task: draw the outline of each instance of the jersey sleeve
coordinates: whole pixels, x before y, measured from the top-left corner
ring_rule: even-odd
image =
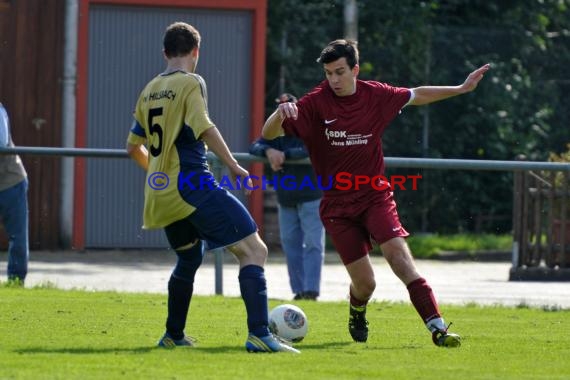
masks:
[[[410,101],[411,100],[412,92],[410,89],[401,87],[396,87],[383,83],[378,83],[377,81],[375,88],[378,104],[382,112],[383,120],[387,123],[391,122]]]
[[[193,112],[187,112],[185,118],[184,123],[191,128],[196,139],[206,130],[216,125],[211,120],[209,116],[207,102],[207,90],[205,81],[198,75],[193,75],[194,79],[188,89],[189,91],[187,96],[186,105]]]
[[[266,157],[265,152],[268,148],[272,148],[272,141],[276,141],[274,140],[266,140],[262,138],[259,138],[259,139],[255,141],[250,145],[249,149],[249,153],[252,155],[260,157]]]
[[[315,115],[316,113],[311,98],[306,96],[300,99],[297,104],[298,112],[298,117],[296,120],[288,118],[284,120],[282,126],[286,135],[298,137],[302,140],[304,140],[308,138],[311,132],[319,122]]]
[[[146,134],[143,128],[138,122],[139,121],[134,120],[128,136],[127,141],[130,144],[136,145],[140,145],[145,144],[147,140],[146,138]]]
[[[139,100],[137,102],[135,110],[133,113],[133,121],[127,139],[127,143],[135,145],[140,145],[145,144],[147,140],[146,136],[146,132],[141,122],[143,119],[142,111],[140,106],[141,102],[139,96]]]

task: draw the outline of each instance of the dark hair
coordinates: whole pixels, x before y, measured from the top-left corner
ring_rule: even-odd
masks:
[[[279,96],[279,97],[275,99],[275,102],[279,104],[288,102],[297,103],[297,98],[293,95],[289,93],[284,93]]]
[[[201,38],[198,30],[191,25],[183,22],[175,22],[167,27],[163,39],[163,45],[165,54],[168,58],[184,56],[190,53],[194,48],[199,47]]]
[[[329,43],[322,51],[317,61],[321,63],[326,64],[333,62],[345,56],[348,66],[352,69],[359,61],[359,54],[357,46],[357,42],[353,40],[343,39],[339,39]]]

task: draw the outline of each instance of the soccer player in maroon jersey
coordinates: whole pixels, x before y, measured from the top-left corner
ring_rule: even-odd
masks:
[[[378,243],[392,270],[407,287],[411,301],[432,335],[433,342],[438,346],[456,347],[461,344],[460,335],[449,333],[431,288],[423,277],[419,274],[405,239],[409,234],[400,223],[392,190],[378,179],[384,174],[384,158],[382,150],[382,133],[406,105],[424,105],[473,91],[491,65],[486,64],[471,73],[460,86],[425,86],[414,88],[394,87],[381,82],[359,80],[358,49],[355,41],[341,39],[330,42],[322,51],[318,60],[323,66],[326,79],[296,103],[282,103],[265,123],[262,134],[265,139],[273,139],[283,134],[296,136],[304,141],[316,174],[324,183],[328,182],[320,208],[321,218],[351,278],[350,297],[349,331],[355,342],[366,342],[368,335],[368,322],[366,318],[366,306],[376,286],[373,268],[368,254],[372,247],[371,238]],[[355,181],[354,186],[347,186],[346,173],[352,174]],[[335,179],[338,173],[343,173],[342,185]],[[362,180],[375,178],[372,183]]]

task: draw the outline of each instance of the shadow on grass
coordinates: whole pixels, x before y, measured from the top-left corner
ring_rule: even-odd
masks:
[[[126,353],[139,354],[153,351],[158,348],[154,346],[149,347],[121,348],[51,348],[40,347],[14,350],[14,352],[22,354],[40,354],[53,353],[76,354],[94,354],[117,353]]]
[[[213,353],[227,353],[236,352],[238,353],[245,352],[245,347],[240,345],[238,346],[224,346],[206,347],[202,347],[198,345],[195,350],[202,352]],[[341,347],[345,347],[351,343],[344,342],[330,342],[332,343],[316,344],[311,345],[301,344],[295,344],[294,347],[302,351],[303,349],[316,350],[321,350],[327,348]]]
[[[383,351],[388,350],[417,349],[421,349],[425,347],[418,345],[412,345],[408,344],[402,345],[380,346],[375,343],[360,343],[349,341],[344,342],[332,342],[320,344],[302,344],[294,346],[300,350],[306,349],[309,350],[318,350],[334,348],[362,348],[368,350],[374,350]]]
[[[72,348],[39,348],[41,347],[14,350],[14,352],[21,354],[51,354],[55,353],[64,354],[74,354],[78,355],[93,354],[121,353],[132,354],[138,354],[147,353],[155,351],[159,352],[162,351],[176,351],[183,350],[212,353],[221,353],[244,352],[245,348],[242,346],[227,346],[203,347],[199,346],[193,347],[188,347],[166,348],[154,346],[146,347],[124,348],[88,348],[84,347]]]
[[[379,346],[374,343],[358,343],[350,341],[338,341],[334,342],[329,342],[318,344],[310,344],[302,343],[294,344],[294,347],[298,349],[302,352],[305,350],[309,351],[313,351],[339,348],[344,349],[362,348],[368,350],[375,350],[379,351],[394,350],[425,349],[424,345],[405,344],[401,345],[383,346]],[[201,352],[217,353],[244,352],[244,346],[227,346],[205,347],[201,347],[198,345],[195,349]]]
[[[236,353],[241,353],[246,352],[245,347],[240,345],[238,346],[222,346],[206,347],[202,347],[198,345],[194,348],[191,349],[194,350],[201,352],[217,354]]]
[[[71,348],[51,348],[39,347],[14,350],[14,352],[21,354],[51,354],[55,353],[80,355],[91,354],[123,353],[130,354],[140,354],[155,351],[185,350],[216,354],[239,353],[245,352],[245,348],[242,345],[206,347],[198,346],[195,347],[167,349],[155,346],[127,348],[89,348],[85,347]],[[359,343],[345,341],[341,342],[330,342],[319,344],[298,344],[294,347],[300,350],[314,351],[328,349],[340,348],[344,349],[348,348],[361,347],[367,350],[376,350],[380,351],[391,350],[414,349],[421,349],[425,347],[418,345],[386,346],[378,346],[365,343]]]

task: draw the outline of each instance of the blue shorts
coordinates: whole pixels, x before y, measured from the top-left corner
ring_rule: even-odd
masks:
[[[206,241],[206,249],[210,250],[235,244],[257,231],[257,225],[244,205],[234,196],[225,189],[219,188],[211,191],[211,193],[192,214],[165,227],[165,232],[170,245],[174,249],[187,245],[198,239]]]

